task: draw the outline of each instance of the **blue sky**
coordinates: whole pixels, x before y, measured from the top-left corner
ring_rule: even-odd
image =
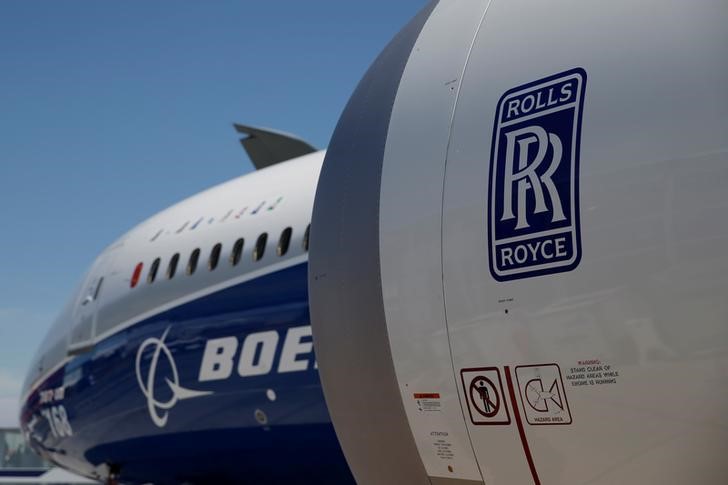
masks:
[[[5,0],[0,7],[0,244],[3,270],[0,274],[0,425],[14,418],[20,383],[37,345],[83,271],[100,250],[136,223],[182,198],[253,169],[230,124],[235,121],[293,132],[320,148],[325,148],[342,108],[362,74],[387,42],[427,2],[419,0],[349,2],[337,1],[213,1],[37,2]]]

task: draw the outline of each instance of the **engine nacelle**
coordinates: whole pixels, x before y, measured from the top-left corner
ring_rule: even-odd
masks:
[[[485,1],[433,2],[399,33],[366,73],[342,115],[331,142],[319,182],[312,224],[309,278],[311,312],[317,359],[330,413],[349,464],[359,483],[614,484],[728,483],[728,391],[728,198],[728,4],[720,1],[673,2]]]

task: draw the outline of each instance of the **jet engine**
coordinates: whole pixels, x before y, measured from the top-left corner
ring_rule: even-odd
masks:
[[[315,348],[328,408],[349,465],[359,483],[506,484],[643,484],[728,483],[728,298],[728,54],[728,4],[724,1],[466,1],[431,2],[392,40],[362,79],[339,120],[328,150],[318,186],[311,229],[309,290]]]

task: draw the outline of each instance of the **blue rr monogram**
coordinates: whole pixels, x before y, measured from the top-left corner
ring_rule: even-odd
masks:
[[[491,153],[488,214],[489,257],[491,273],[496,280],[504,281],[574,270],[581,258],[578,193],[578,173],[581,123],[586,77],[585,70],[577,68],[509,90],[500,99],[496,113]]]

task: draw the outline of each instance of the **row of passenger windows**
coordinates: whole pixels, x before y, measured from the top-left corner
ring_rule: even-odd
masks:
[[[292,227],[287,227],[280,234],[276,250],[277,256],[282,257],[288,252],[292,235]],[[263,233],[258,236],[252,252],[252,260],[256,262],[262,259],[265,253],[268,239],[268,233]],[[245,243],[244,238],[239,238],[234,244],[229,257],[230,266],[236,266],[241,262]],[[216,243],[211,250],[207,262],[208,271],[213,271],[219,266],[222,249],[222,243]],[[185,270],[186,275],[192,275],[197,269],[201,253],[199,248],[195,248],[190,255]],[[176,253],[170,258],[165,271],[166,279],[172,279],[178,271],[180,253]],[[150,265],[146,280],[148,284],[153,283],[158,277],[160,270],[161,258],[157,257]],[[137,286],[143,270],[144,264],[139,261],[133,272],[130,284],[131,288]],[[302,242],[302,247],[304,251],[308,252],[309,242],[310,224],[306,228]]]

